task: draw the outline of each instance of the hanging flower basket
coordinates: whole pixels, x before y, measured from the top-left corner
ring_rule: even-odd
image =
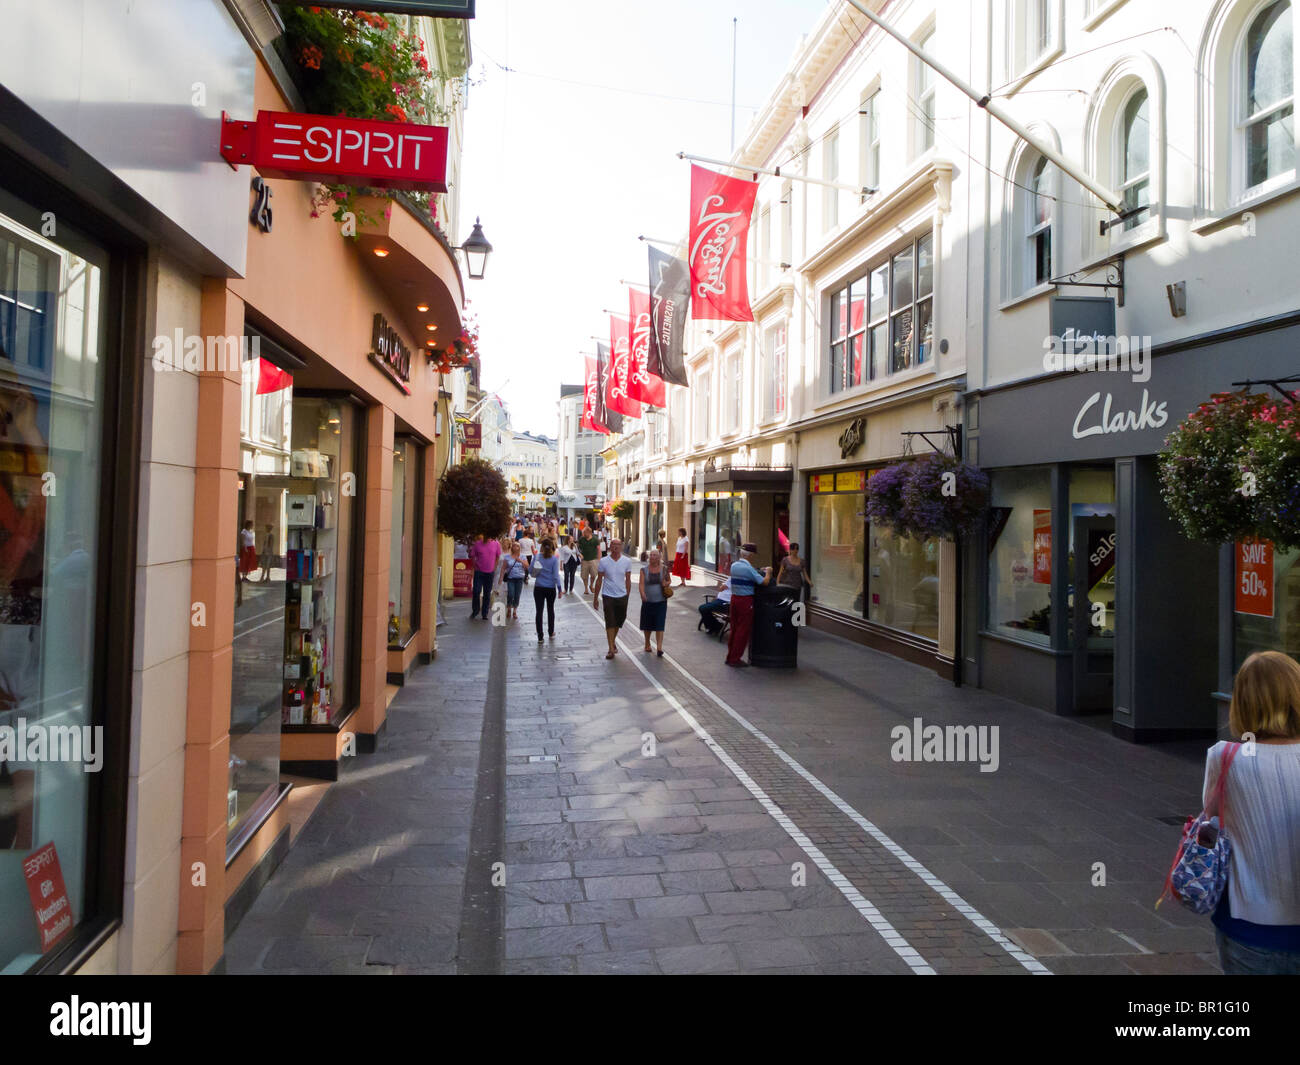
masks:
[[[1263,535],[1267,538],[1296,536],[1295,529],[1278,529],[1278,508],[1294,510],[1295,500],[1287,500],[1287,469],[1296,460],[1285,438],[1294,428],[1294,408],[1286,408],[1279,418],[1279,407],[1263,394],[1217,393],[1186,417],[1169,435],[1158,462],[1163,499],[1186,536],[1193,541],[1221,544]],[[1290,483],[1292,490],[1298,483],[1292,472]]]
[[[431,366],[443,374],[453,369],[468,366],[471,361],[479,358],[479,342],[478,325],[474,318],[467,319],[462,332],[445,347],[425,348]]]
[[[952,539],[978,530],[987,514],[990,496],[989,479],[978,467],[938,453],[916,458],[884,468],[873,475],[868,482],[867,514],[871,521],[890,526],[896,534],[917,539]]]
[[[1283,400],[1260,407],[1252,423],[1246,465],[1255,475],[1258,494],[1255,498],[1257,535],[1284,549],[1300,546],[1300,392],[1295,392],[1290,403]]]
[[[636,516],[636,504],[630,501],[622,500],[615,500],[611,506],[611,512],[612,516],[619,519],[629,520]]]

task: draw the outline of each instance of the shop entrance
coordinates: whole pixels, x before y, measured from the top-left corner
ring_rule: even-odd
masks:
[[[1071,631],[1073,640],[1074,708],[1075,713],[1111,712],[1114,704],[1114,659],[1116,616],[1116,525],[1114,516],[1075,516],[1073,520],[1073,565],[1069,576],[1072,590]]]

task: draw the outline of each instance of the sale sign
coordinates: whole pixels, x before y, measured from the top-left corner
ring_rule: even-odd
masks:
[[[1051,513],[1050,509],[1035,509],[1033,513],[1033,583],[1051,584],[1052,548]]]
[[[71,931],[74,922],[72,911],[54,844],[50,842],[27,857],[21,864],[41,937],[41,951],[45,953]]]
[[[255,122],[233,121],[223,113],[220,142],[220,156],[232,165],[248,164],[256,168],[262,176],[407,190],[447,192],[446,177],[449,133],[447,127],[322,115],[259,111]]]
[[[1273,544],[1268,541],[1251,540],[1236,543],[1234,547],[1236,558],[1236,572],[1235,613],[1271,618],[1274,617],[1274,571]]]

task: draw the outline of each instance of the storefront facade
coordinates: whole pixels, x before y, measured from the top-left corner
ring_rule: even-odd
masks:
[[[1227,702],[1236,668],[1251,650],[1274,649],[1300,655],[1300,552],[1268,552],[1271,569],[1264,610],[1240,606],[1234,591],[1241,575],[1235,547],[1190,543],[1172,520],[1161,497],[1156,457],[1171,429],[1214,392],[1231,391],[1233,382],[1286,377],[1299,371],[1300,318],[1290,314],[1164,345],[1153,352],[1148,381],[1111,371],[1065,374],[967,396],[967,457],[991,474],[993,504],[987,536],[968,553],[968,626],[979,638],[968,643],[967,671],[985,687],[1060,714],[1108,713],[1115,733],[1135,741],[1213,735],[1226,726]]]

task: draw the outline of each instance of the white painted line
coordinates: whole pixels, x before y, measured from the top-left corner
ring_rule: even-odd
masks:
[[[872,903],[859,893],[815,845],[748,774],[710,735],[681,704],[644,666],[623,641],[619,640],[619,644],[629,660],[686,722],[705,744],[791,837],[813,862],[906,964],[918,975],[936,975],[935,971],[918,952],[914,950]],[[584,600],[584,604],[595,615],[595,609]]]
[[[894,856],[953,907],[1027,969],[1037,975],[1051,975],[1051,971],[1040,962],[1025,953],[1010,940],[992,923],[873,824],[798,763],[765,734],[694,677],[670,655],[665,653],[664,660],[669,662],[688,680],[802,777],[838,809]]]

